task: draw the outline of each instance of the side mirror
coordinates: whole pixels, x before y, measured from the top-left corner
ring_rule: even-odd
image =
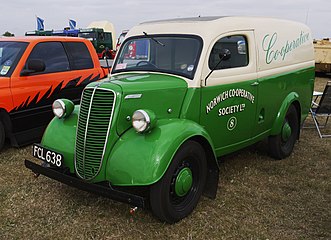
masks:
[[[104,59],[109,59],[110,57],[109,58],[110,52],[109,54],[109,49],[107,46],[105,49],[104,55]]]
[[[219,58],[224,61],[230,59],[231,57],[231,51],[228,49],[224,49],[226,48],[222,49],[221,50],[219,54]]]
[[[222,61],[225,61],[231,58],[231,53],[229,49],[223,48],[220,51],[219,56],[220,60],[218,62],[209,73],[206,77],[205,80],[205,86],[207,81],[207,80],[212,73],[219,65]]]
[[[24,76],[26,76],[32,73],[42,72],[44,71],[46,67],[45,66],[45,62],[43,60],[39,59],[30,59],[32,60],[28,60],[28,62],[26,64],[26,69],[24,69],[21,71],[21,75]]]

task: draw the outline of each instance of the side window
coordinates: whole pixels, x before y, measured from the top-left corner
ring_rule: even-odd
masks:
[[[69,66],[69,62],[65,51],[63,45],[59,42],[43,42],[37,44],[32,51],[29,57],[28,56],[28,60],[33,59],[40,59],[44,61],[46,66],[45,71],[40,74],[47,73],[51,73],[56,72],[67,71],[70,69]]]
[[[93,62],[91,58],[90,53],[86,45],[82,42],[67,42],[65,43],[64,44],[66,49],[68,53],[69,59],[71,65],[71,69],[74,70],[89,69],[94,67]]]
[[[231,36],[224,37],[218,40],[213,47],[209,59],[209,68],[212,69],[219,63],[220,59],[219,55],[222,49],[228,49],[231,53],[231,57],[227,60],[223,60],[216,68],[216,70],[223,69],[240,67],[247,66],[249,62],[248,48],[247,41],[246,37],[242,35],[235,35]]]
[[[112,38],[111,33],[104,33],[105,37],[105,40],[108,41],[112,40]]]

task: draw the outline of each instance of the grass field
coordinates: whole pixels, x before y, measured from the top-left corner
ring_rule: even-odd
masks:
[[[213,200],[203,197],[195,210],[189,217],[174,225],[170,225],[159,222],[149,211],[139,209],[133,217],[129,213],[130,206],[72,188],[42,176],[35,179],[29,170],[24,167],[23,162],[25,158],[31,159],[31,146],[22,149],[6,148],[0,155],[0,239],[189,239],[331,239],[331,139],[319,139],[316,129],[304,129],[292,155],[287,159],[280,161],[274,161],[267,155],[265,142],[220,159],[220,177],[217,198]],[[328,78],[316,78],[315,90],[323,90]],[[327,130],[331,133],[331,122]]]

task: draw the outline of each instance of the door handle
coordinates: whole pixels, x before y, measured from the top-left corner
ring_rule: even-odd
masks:
[[[252,83],[251,82],[251,86],[256,86],[260,84],[258,83],[260,82],[256,81]]]

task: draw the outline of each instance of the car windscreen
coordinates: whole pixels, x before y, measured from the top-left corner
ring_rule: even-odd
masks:
[[[16,66],[19,60],[26,48],[28,44],[28,43],[24,42],[4,41],[0,41],[0,77],[10,77]]]
[[[184,76],[190,79],[193,79],[200,55],[202,47],[202,41],[200,37],[187,35],[147,35],[140,37],[130,38],[126,40],[121,48],[115,63],[114,64],[112,73],[132,71],[138,71],[161,72]]]

